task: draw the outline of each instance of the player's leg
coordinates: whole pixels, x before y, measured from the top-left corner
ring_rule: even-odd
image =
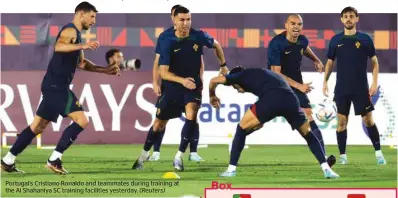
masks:
[[[147,160],[149,160],[149,151],[154,144],[155,143],[160,140],[161,134],[162,133],[164,133],[165,127],[168,121],[167,112],[166,110],[163,114],[160,110],[158,110],[156,116],[155,120],[153,124],[148,132],[143,148],[140,155],[133,165],[131,169],[143,169],[144,163]]]
[[[132,169],[143,169],[144,161],[149,160],[149,151],[154,144],[159,141],[162,132],[163,134],[168,120],[179,117],[182,115],[180,107],[175,105],[175,100],[179,95],[168,92],[162,92],[163,94],[158,100],[156,104],[157,109],[156,112],[156,118],[147,135],[143,149],[140,156],[135,162],[132,167]]]
[[[291,126],[293,130],[295,129],[299,131],[302,136],[306,141],[309,148],[321,166],[322,171],[323,171],[326,178],[335,178],[340,177],[335,173],[334,173],[326,161],[325,155],[323,149],[319,140],[316,136],[310,129],[310,125],[303,110],[299,106],[299,102],[296,97],[292,94],[284,94],[284,106],[281,112]]]
[[[350,111],[351,105],[351,100],[349,96],[344,94],[335,94],[334,99],[334,100],[336,104],[338,116],[337,114],[337,126],[336,133],[338,146],[340,154],[339,163],[340,164],[346,164],[348,163],[348,159],[346,153],[347,136],[347,132],[348,116]]]
[[[305,113],[309,122],[311,129],[312,133],[319,139],[324,152],[326,155],[326,150],[325,148],[322,134],[315,121],[313,118],[312,113],[313,115],[312,108],[310,102],[310,101],[307,95],[296,89],[293,89],[300,102],[300,106]]]
[[[65,151],[70,147],[77,138],[80,133],[86,128],[89,122],[84,112],[83,108],[77,98],[72,91],[69,90],[67,93],[67,101],[64,107],[64,111],[61,115],[69,118],[74,122],[66,128],[60,138],[52,154],[47,161],[46,167],[55,173],[62,174],[67,174],[68,172],[62,165],[62,156]]]
[[[51,122],[37,115],[35,115],[33,122],[28,126],[18,135],[16,140],[15,142],[9,151],[6,155],[1,161],[1,165],[2,169],[3,170],[7,172],[19,172],[23,173],[24,172],[16,168],[15,160],[17,155],[21,153],[32,141],[38,134],[41,134],[48,125]]]
[[[234,138],[232,143],[232,147],[230,156],[230,160],[229,165],[227,170],[220,175],[220,176],[225,177],[231,177],[236,175],[236,169],[240,156],[245,144],[246,138],[246,136],[258,129],[261,128],[262,124],[260,120],[258,119],[256,115],[258,111],[256,110],[259,103],[255,103],[250,109],[248,109],[238,125],[237,126]],[[271,118],[266,119],[270,121]]]
[[[354,105],[355,114],[357,115],[361,115],[364,123],[367,129],[368,135],[372,143],[375,150],[375,154],[377,162],[379,165],[383,165],[387,163],[383,155],[381,150],[380,139],[380,135],[377,127],[373,119],[372,112],[374,110],[374,106],[371,101],[368,95],[364,94],[363,96],[355,96],[353,101]]]
[[[190,144],[190,151],[189,160],[197,162],[204,161],[198,154],[197,151],[199,140],[200,134],[200,130],[198,121],[196,121],[195,130],[194,130],[192,135],[190,139],[189,146]]]
[[[154,149],[153,150],[152,156],[149,159],[149,161],[156,161],[160,160],[160,150],[162,142],[166,128],[163,129],[163,130],[159,132],[159,136],[153,146]]]
[[[182,156],[185,152],[188,146],[189,142],[193,135],[194,131],[195,130],[197,121],[196,121],[199,108],[199,104],[196,102],[190,102],[185,105],[185,113],[186,117],[184,125],[181,132],[181,139],[180,143],[179,148],[175,156],[173,163],[174,168],[178,171],[183,171],[184,169],[183,163]]]

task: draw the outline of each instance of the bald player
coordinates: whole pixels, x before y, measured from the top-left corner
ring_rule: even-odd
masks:
[[[271,41],[268,48],[268,68],[281,75],[288,83],[299,100],[301,109],[304,111],[310,124],[312,133],[317,137],[321,144],[324,152],[326,154],[322,135],[312,116],[312,111],[309,99],[307,95],[312,89],[311,83],[303,83],[303,80],[301,72],[301,64],[303,55],[312,60],[317,71],[322,73],[323,65],[319,58],[316,56],[308,45],[309,41],[301,32],[303,28],[303,18],[298,14],[290,14],[285,23],[285,28],[286,30],[274,37]],[[328,160],[330,167],[334,164],[335,158],[334,156],[330,156]]]

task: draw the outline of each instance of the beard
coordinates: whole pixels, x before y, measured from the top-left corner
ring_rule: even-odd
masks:
[[[344,27],[349,30],[352,30],[355,26],[356,25],[350,24],[345,24]]]
[[[87,30],[90,29],[90,26],[85,23],[82,23],[82,28],[83,30]]]

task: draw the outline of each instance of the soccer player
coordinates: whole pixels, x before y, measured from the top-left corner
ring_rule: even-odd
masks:
[[[228,75],[216,77],[210,81],[209,90],[210,102],[213,107],[219,108],[220,104],[220,100],[215,94],[216,87],[220,84],[234,87],[240,93],[248,92],[258,96],[258,101],[249,108],[241,120],[237,127],[231,150],[230,163],[227,170],[219,176],[226,177],[231,177],[236,175],[236,167],[241,153],[245,144],[246,136],[259,128],[265,123],[278,116],[284,116],[291,126],[293,130],[297,129],[307,142],[309,148],[320,164],[326,178],[337,178],[340,176],[335,173],[327,163],[320,143],[316,136],[311,132],[309,124],[303,111],[300,107],[300,103],[296,95],[285,80],[279,75],[270,70],[257,68],[245,69],[241,67],[235,67],[230,71]]]
[[[162,90],[160,74],[159,67],[159,63],[158,65],[160,54],[160,43],[159,41],[164,39],[169,36],[174,36],[175,25],[162,32],[159,36],[156,47],[156,54],[153,66],[153,85],[154,93],[159,97],[158,100],[161,98]],[[190,147],[190,151],[189,160],[197,162],[203,161],[203,159],[198,155],[197,150],[199,139],[199,126],[196,122],[195,130],[193,136],[195,138],[191,138],[189,143]],[[158,161],[160,158],[160,149],[164,134],[166,128],[156,128],[162,125],[156,125],[153,131],[159,131],[159,137],[154,144],[154,151],[148,161]],[[174,25],[174,10],[182,6],[178,4],[172,7],[171,12],[171,20]],[[203,81],[203,75],[204,65],[201,71],[201,78]],[[165,121],[165,127],[168,121]],[[204,64],[203,62],[202,60],[202,64]]]
[[[173,165],[176,170],[180,171],[184,170],[182,155],[185,151],[195,129],[196,124],[197,114],[201,104],[202,92],[201,94],[203,83],[201,77],[201,71],[203,71],[202,57],[204,45],[208,48],[214,48],[221,67],[220,72],[225,75],[228,71],[222,49],[220,44],[213,38],[205,32],[191,28],[191,16],[189,10],[183,6],[174,11],[176,29],[173,35],[164,39],[159,40],[161,49],[159,62],[163,88],[162,95],[158,102],[157,107],[156,118],[153,125],[150,130],[141,155],[133,165],[133,169],[142,169],[144,162],[149,156],[148,152],[150,148],[159,137],[159,133],[153,130],[160,125],[164,128],[166,121],[173,118],[180,117],[181,113],[185,108],[185,123],[182,129],[179,149],[173,161]]]
[[[271,70],[281,75],[288,83],[298,98],[300,103],[300,105],[309,120],[312,133],[314,133],[320,141],[324,152],[326,155],[322,134],[312,116],[312,110],[309,99],[306,94],[312,90],[311,83],[303,83],[303,80],[300,68],[301,67],[302,57],[304,55],[313,61],[316,69],[321,73],[323,69],[323,65],[317,56],[316,56],[308,45],[309,43],[308,39],[303,35],[301,33],[303,26],[303,21],[300,15],[296,14],[292,14],[288,16],[285,25],[286,31],[283,32],[274,37],[271,41],[268,48],[268,65]],[[335,158],[334,156],[330,156],[328,160],[330,166],[334,165]]]
[[[353,7],[346,7],[341,12],[341,21],[344,26],[344,31],[333,36],[330,42],[327,55],[328,59],[325,68],[325,72],[323,90],[324,95],[328,97],[328,87],[327,82],[333,69],[333,65],[337,60],[337,77],[334,92],[334,100],[336,104],[338,113],[337,140],[340,153],[339,164],[348,164],[348,159],[346,153],[347,130],[348,116],[350,112],[351,102],[354,105],[355,115],[361,115],[362,119],[365,124],[371,141],[375,150],[377,164],[383,165],[387,163],[381,151],[379,132],[373,119],[372,114],[374,107],[370,98],[377,92],[379,66],[374,45],[371,37],[366,34],[356,30],[356,25],[359,19],[357,10]],[[369,89],[367,75],[367,61],[370,57],[373,69],[373,80]]]
[[[31,142],[37,135],[42,133],[51,121],[55,123],[59,115],[70,118],[73,122],[70,126],[65,129],[55,149],[50,157],[47,161],[46,167],[53,172],[61,174],[67,174],[68,172],[62,165],[61,158],[63,154],[71,145],[75,141],[77,137],[89,123],[87,118],[81,105],[74,94],[69,88],[74,76],[76,66],[86,71],[104,73],[111,75],[116,75],[120,71],[116,64],[105,67],[101,67],[84,58],[83,50],[96,50],[100,44],[96,41],[92,41],[85,44],[81,43],[81,30],[87,30],[95,24],[97,11],[94,5],[87,2],[82,2],[76,7],[73,21],[62,27],[60,32],[57,37],[54,49],[54,53],[51,59],[41,85],[41,89],[43,97],[36,114],[32,123],[21,132],[10,150],[2,160],[1,163],[2,170],[9,172],[24,172],[16,168],[15,161],[16,156],[22,152]]]

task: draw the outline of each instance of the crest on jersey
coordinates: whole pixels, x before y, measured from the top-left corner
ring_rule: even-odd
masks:
[[[302,56],[304,52],[303,49],[304,51],[303,47],[300,52],[301,54]]]
[[[80,102],[78,101],[77,100],[75,104],[80,108],[81,106]]]
[[[198,46],[199,45],[195,44],[194,43],[193,48],[196,52],[198,50]]]
[[[360,48],[360,44],[361,45],[359,41],[358,40],[355,44],[356,48]]]
[[[159,115],[161,111],[160,108],[158,108],[156,114],[157,115]]]

